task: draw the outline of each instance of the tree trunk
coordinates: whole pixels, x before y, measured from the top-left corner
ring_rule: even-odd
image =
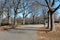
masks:
[[[48,24],[47,29],[50,28],[50,13],[48,13]]]
[[[34,21],[34,15],[33,18],[33,25],[34,23],[35,19]]]
[[[54,18],[54,13],[52,16],[52,21],[53,29],[51,30],[56,31],[55,27]]]
[[[50,29],[50,31],[56,31],[54,21],[54,14],[48,13],[48,27],[46,27]]]
[[[2,24],[3,14],[0,14],[0,27]]]
[[[52,15],[50,12],[50,30],[51,32],[53,28],[53,24]]]
[[[51,19],[50,23],[51,27],[50,26],[50,31],[56,31],[54,23],[54,14],[50,14],[50,21]]]
[[[16,16],[14,16],[14,26],[18,25],[17,24]]]
[[[8,21],[7,19],[8,22],[6,23],[10,24],[11,23],[10,18],[9,12],[8,14]]]
[[[1,22],[2,20],[0,15],[0,17],[0,25],[1,27]]]
[[[44,27],[46,27],[46,18],[44,14]]]
[[[44,27],[46,27],[46,20],[44,18]]]
[[[11,14],[11,11],[9,6],[8,11],[8,15],[7,13],[8,19],[7,21],[9,22],[6,23],[11,24],[10,18]]]
[[[25,23],[25,18],[23,18],[23,26]]]

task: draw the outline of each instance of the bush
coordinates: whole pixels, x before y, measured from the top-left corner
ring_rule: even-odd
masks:
[[[1,26],[10,25],[12,24],[6,23],[1,23]]]
[[[42,21],[39,21],[39,24],[44,24],[44,21],[40,20]]]

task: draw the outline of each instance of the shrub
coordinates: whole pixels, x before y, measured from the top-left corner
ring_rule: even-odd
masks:
[[[1,23],[1,26],[10,25],[12,24],[6,23]]]

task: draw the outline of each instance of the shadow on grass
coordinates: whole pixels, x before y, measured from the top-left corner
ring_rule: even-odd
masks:
[[[47,33],[51,31],[49,30],[37,30],[39,31],[46,32]]]
[[[27,33],[25,31],[19,30],[11,29],[6,30],[7,32],[12,33]]]
[[[5,29],[9,32],[16,33],[26,33],[26,31],[42,31],[48,33],[46,32],[50,32],[50,30],[48,29],[39,30],[39,28],[34,28],[30,27],[32,28],[15,28]]]

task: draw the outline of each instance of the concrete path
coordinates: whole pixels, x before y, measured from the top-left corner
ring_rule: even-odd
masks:
[[[37,31],[33,31],[38,29],[39,28],[23,28],[23,29],[19,30],[21,29],[11,29],[4,32],[0,32],[0,40],[37,40]],[[22,30],[25,29],[26,29],[26,30]],[[30,30],[27,29],[32,29]],[[33,30],[33,29],[34,29],[35,30]]]
[[[23,27],[44,27],[44,25],[42,24],[37,24],[33,25],[20,25]]]

